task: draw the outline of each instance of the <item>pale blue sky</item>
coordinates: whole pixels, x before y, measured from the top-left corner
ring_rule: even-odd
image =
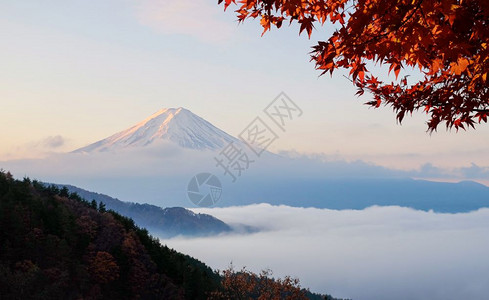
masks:
[[[425,117],[420,113],[398,125],[390,108],[374,110],[362,105],[369,97],[356,98],[353,86],[338,72],[332,79],[329,75],[318,78],[319,73],[309,59],[310,46],[327,31],[315,32],[311,40],[298,35],[298,29],[294,26],[260,36],[262,30],[256,21],[238,26],[231,11],[224,13],[216,1],[174,0],[105,0],[101,1],[55,0],[40,1],[32,0],[14,1],[0,0],[0,102],[0,160],[39,156],[43,153],[69,151],[100,139],[131,126],[163,107],[185,107],[231,134],[236,135],[281,91],[285,91],[304,111],[304,116],[292,123],[272,146],[272,150],[292,150],[309,153],[323,153],[328,157],[351,160],[358,159],[389,167],[408,169],[418,168],[427,163],[446,168],[467,167],[473,163],[480,167],[489,166],[489,127],[482,125],[475,131],[446,133],[444,127],[431,136],[425,132]]]

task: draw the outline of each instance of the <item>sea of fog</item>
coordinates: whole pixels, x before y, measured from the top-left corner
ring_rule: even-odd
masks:
[[[223,270],[232,263],[237,270],[244,266],[255,272],[270,268],[277,277],[288,275],[299,278],[302,286],[317,292],[327,293],[337,297],[368,300],[397,299],[428,299],[432,300],[467,299],[487,299],[489,292],[489,209],[482,209],[468,213],[446,214],[421,211],[398,207],[372,207],[362,210],[334,210],[257,204],[239,207],[193,209],[194,212],[208,213],[232,225],[240,226],[245,225],[257,228],[259,232],[244,234],[234,234],[203,238],[185,238],[179,237],[162,241],[164,244],[202,260],[213,268]]]

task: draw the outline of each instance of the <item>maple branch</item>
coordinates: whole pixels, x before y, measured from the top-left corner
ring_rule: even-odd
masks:
[[[362,45],[368,44],[372,42],[380,40],[382,38],[384,38],[391,33],[397,31],[405,25],[414,15],[417,11],[417,10],[421,8],[421,3],[422,5],[423,0],[419,0],[417,4],[406,19],[404,15],[403,20],[398,26],[397,24],[396,29],[385,32],[373,37],[368,40],[358,45]],[[386,11],[386,14],[382,15],[383,18],[387,13]],[[377,19],[378,20],[382,18]]]
[[[284,19],[301,23],[300,34],[304,29],[310,35],[313,22],[318,21],[322,24],[329,20],[332,24],[341,23],[326,41],[319,41],[312,49],[311,61],[315,61],[317,69],[321,71],[321,75],[343,68],[351,71],[349,76],[342,75],[359,89],[356,95],[362,95],[365,90],[371,92],[375,100],[366,103],[378,108],[382,104],[391,106],[397,114],[398,121],[402,121],[404,115],[423,108],[431,116],[427,126],[432,132],[442,121],[450,128],[472,127],[475,119],[486,122],[489,116],[489,79],[489,33],[487,26],[489,19],[484,0],[472,0],[466,1],[444,0],[427,1],[421,0],[364,0],[240,0],[240,9],[236,11],[240,20],[259,17],[266,32],[273,23],[279,29]],[[367,61],[390,65],[389,72],[393,71],[397,80],[389,84],[379,81],[367,68]],[[408,85],[406,79],[397,79],[401,68],[419,68],[425,78]],[[239,2],[232,0],[225,0],[226,4]]]
[[[354,81],[348,77],[344,75],[343,76],[343,77],[350,81],[352,83],[354,83]]]

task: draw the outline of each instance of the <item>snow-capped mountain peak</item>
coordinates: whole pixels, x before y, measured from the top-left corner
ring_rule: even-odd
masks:
[[[178,108],[165,108],[158,111],[139,123],[125,130],[92,144],[74,151],[75,152],[95,152],[115,150],[131,147],[142,147],[147,146],[159,140],[166,140],[177,144],[185,148],[197,149],[204,150],[204,149],[217,150],[222,149],[227,143],[235,141],[239,141],[213,125],[185,108],[180,107]]]

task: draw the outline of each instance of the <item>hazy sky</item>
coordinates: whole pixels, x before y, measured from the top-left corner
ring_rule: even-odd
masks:
[[[446,133],[444,127],[431,136],[426,133],[425,116],[420,113],[398,125],[390,108],[375,110],[362,105],[370,96],[357,98],[353,87],[340,71],[332,78],[328,76],[319,77],[308,55],[311,46],[325,35],[326,29],[314,33],[311,40],[298,35],[298,29],[294,26],[260,36],[262,30],[257,21],[238,25],[231,10],[225,13],[217,1],[173,0],[110,0],[98,1],[56,0],[38,1],[34,0],[14,1],[0,0],[0,100],[0,160],[38,156],[44,153],[69,151],[106,137],[133,125],[163,107],[185,107],[229,133],[236,136],[281,91],[286,92],[304,111],[303,116],[292,124],[272,146],[271,150],[294,150],[299,152],[320,153],[349,160],[359,159],[389,167],[415,169],[427,163],[446,168],[470,167],[472,163],[481,168],[489,167],[489,126],[481,126],[475,131]]]

